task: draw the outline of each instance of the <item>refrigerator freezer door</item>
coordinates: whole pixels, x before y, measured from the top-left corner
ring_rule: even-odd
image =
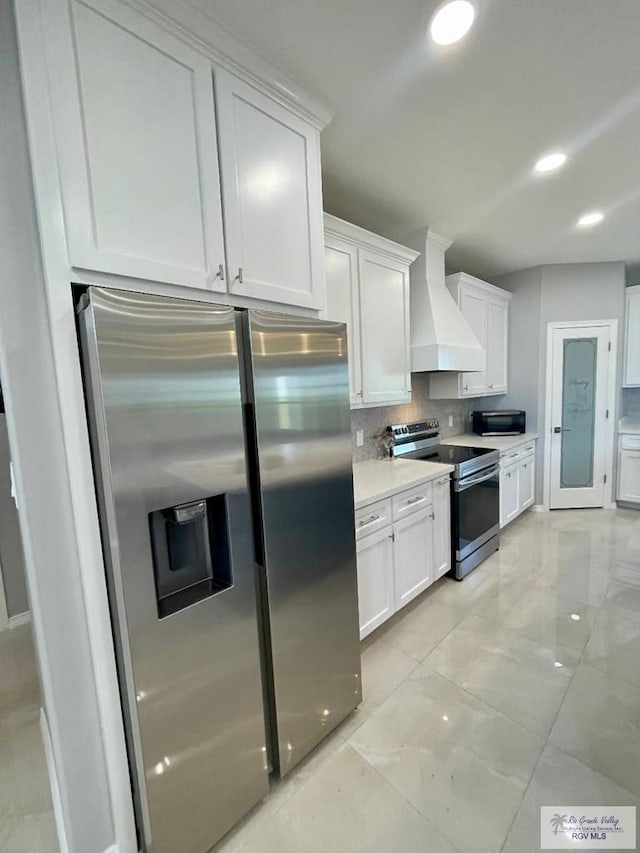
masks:
[[[80,316],[84,368],[106,564],[134,786],[144,850],[154,853],[203,853],[267,792],[268,780],[256,607],[254,557],[246,474],[235,315],[232,308],[92,287]]]
[[[262,520],[263,543],[270,629],[277,753],[280,775],[284,775],[360,703],[361,695],[348,372],[345,325],[251,310],[246,316],[253,368],[247,393],[254,406]]]

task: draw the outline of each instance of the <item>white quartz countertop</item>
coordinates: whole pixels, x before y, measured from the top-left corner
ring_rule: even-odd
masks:
[[[455,468],[450,465],[418,460],[371,460],[353,464],[354,494],[355,508],[358,509],[375,501],[384,499],[396,493],[412,487],[435,479],[444,474],[451,473]]]
[[[538,438],[538,433],[528,432],[523,434],[507,436],[481,436],[474,434],[466,434],[442,438],[443,443],[461,446],[495,449],[501,451],[505,451],[516,447]]]
[[[640,434],[640,420],[637,420],[630,417],[625,417],[620,420],[618,426],[618,434]]]

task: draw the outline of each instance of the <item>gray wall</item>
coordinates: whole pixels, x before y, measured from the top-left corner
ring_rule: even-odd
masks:
[[[536,486],[536,503],[541,503],[543,498],[544,453],[547,438],[544,434],[544,414],[546,390],[546,370],[547,324],[551,322],[618,319],[618,372],[617,389],[621,384],[625,272],[623,262],[607,263],[547,265],[498,277],[494,283],[514,293],[510,310],[510,393],[503,399],[506,405],[527,408],[531,430],[539,432]],[[615,416],[621,406],[618,400]]]
[[[351,418],[354,462],[385,456],[384,430],[390,424],[437,418],[440,422],[441,431],[445,437],[470,431],[469,414],[473,409],[486,406],[486,402],[481,399],[451,400],[430,400],[428,393],[428,373],[417,373],[412,375],[412,402],[404,405],[369,408],[352,411]],[[364,430],[364,445],[360,448],[356,447],[355,434],[358,429]],[[453,427],[448,426],[449,415],[453,416]]]
[[[0,567],[9,617],[25,612],[29,609],[22,544],[17,512],[11,493],[10,474],[10,454],[6,420],[6,416],[0,413]]]
[[[49,320],[47,315],[41,255],[22,102],[13,7],[11,0],[0,0],[0,290],[0,370],[6,402],[8,426],[20,502],[20,518],[44,706],[49,726],[69,853],[102,853],[115,841],[99,710],[83,598],[83,577],[76,544]]]

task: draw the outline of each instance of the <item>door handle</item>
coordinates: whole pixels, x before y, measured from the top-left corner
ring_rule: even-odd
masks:
[[[554,427],[553,429],[553,433],[555,434],[559,434],[563,432],[570,431],[572,430],[570,428]]]

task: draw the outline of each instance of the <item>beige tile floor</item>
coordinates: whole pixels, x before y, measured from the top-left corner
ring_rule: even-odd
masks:
[[[308,851],[348,853],[524,853],[539,851],[539,809],[541,805],[636,805],[640,822],[640,514],[627,510],[583,510],[525,514],[503,533],[501,550],[460,584],[444,578],[363,643],[363,705],[215,849],[221,853],[304,853]]]
[[[5,853],[58,853],[58,848],[39,720],[41,700],[30,626],[26,625],[0,632],[0,852]]]
[[[501,550],[460,584],[444,578],[363,643],[363,705],[216,847],[218,853],[495,853],[534,853],[539,850],[539,805],[640,805],[640,512],[592,510],[525,515],[504,532]],[[29,628],[0,633],[0,852],[5,853],[58,853],[38,722],[38,686]]]

